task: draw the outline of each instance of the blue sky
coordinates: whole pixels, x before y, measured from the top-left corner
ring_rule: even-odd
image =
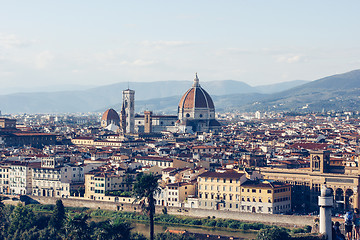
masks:
[[[178,80],[192,80],[196,71],[201,81],[225,80],[229,79],[243,81],[253,86],[295,80],[313,80],[330,75],[360,68],[360,14],[360,1],[290,1],[263,0],[233,1],[108,1],[0,1],[0,95],[17,91],[50,90],[62,90],[66,85],[74,88],[109,84],[118,82],[149,81]]]

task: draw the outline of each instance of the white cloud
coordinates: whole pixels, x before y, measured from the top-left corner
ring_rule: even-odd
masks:
[[[132,28],[136,28],[139,26],[136,24],[124,24],[123,26],[127,28],[134,29]]]
[[[30,43],[30,41],[22,40],[17,37],[17,36],[12,34],[8,34],[0,33],[0,47],[7,49],[19,47],[23,47],[29,45]]]
[[[15,75],[14,72],[6,71],[0,71],[0,76],[7,77]]]
[[[184,14],[176,16],[176,18],[184,20],[184,19],[187,20],[193,20],[198,18],[198,16],[196,15],[189,15]]]
[[[187,41],[144,41],[140,43],[145,46],[156,47],[160,47],[158,48],[165,47],[175,47],[188,45],[192,44],[191,42]]]
[[[303,60],[303,56],[299,55],[294,55],[290,56],[288,55],[286,56],[279,56],[277,59],[278,62],[293,63],[295,63]]]
[[[40,53],[35,57],[35,65],[38,69],[42,69],[46,67],[53,61],[54,57],[54,56],[51,52],[47,51],[44,51]]]
[[[146,66],[151,65],[155,63],[155,61],[147,61],[140,59],[135,60],[132,64],[138,66]]]
[[[251,48],[245,49],[247,48],[222,48],[224,49],[219,49],[216,53],[216,55],[220,56],[224,56],[243,55],[248,55],[269,56],[282,54],[286,54],[287,51],[282,49],[272,48],[261,48],[257,49]]]
[[[251,54],[256,53],[256,51],[248,49],[238,48],[225,48],[227,49],[222,49],[218,51],[218,53],[219,55],[231,53],[238,54]]]
[[[125,65],[140,66],[147,66],[152,65],[156,63],[155,61],[148,61],[141,59],[137,59],[133,61],[124,61],[120,62],[121,65]]]

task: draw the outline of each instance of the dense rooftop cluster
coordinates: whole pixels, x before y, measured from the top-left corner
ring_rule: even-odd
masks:
[[[161,192],[156,198],[156,204],[160,206],[268,213],[281,213],[314,209],[312,203],[319,194],[321,186],[326,185],[332,187],[336,201],[336,207],[340,212],[351,207],[358,207],[359,166],[358,161],[360,130],[360,119],[356,113],[309,114],[305,115],[287,114],[268,114],[262,117],[257,113],[252,118],[238,114],[225,114],[221,116],[223,128],[217,133],[198,133],[193,134],[164,132],[160,133],[144,133],[119,135],[100,127],[100,115],[80,116],[44,116],[33,115],[11,116],[18,121],[16,128],[0,127],[0,190],[2,194],[30,195],[50,197],[79,198],[115,202],[132,202],[131,191],[136,175],[145,172],[161,175]],[[13,138],[11,142],[7,142],[8,134],[27,135],[34,138],[35,134],[48,134],[56,137],[55,143],[49,144],[38,139],[34,143]]]

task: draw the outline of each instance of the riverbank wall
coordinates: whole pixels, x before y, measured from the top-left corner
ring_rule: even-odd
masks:
[[[213,210],[189,208],[180,208],[167,206],[167,213],[173,215],[207,218],[206,217],[227,219],[231,219],[248,222],[257,222],[272,225],[295,227],[302,227],[307,225],[314,226],[314,217],[310,216],[283,215],[275,214],[270,214],[252,213],[218,210]],[[140,212],[141,210],[138,204],[133,204],[131,198],[125,199],[127,198],[122,199],[122,202],[112,202],[89,200],[81,198],[59,198],[35,196],[23,196],[22,202],[30,203],[49,204],[55,205],[57,199],[61,199],[65,207],[84,207],[94,209],[99,209],[116,211],[135,212]],[[156,206],[156,212],[161,214],[164,207],[160,206]]]

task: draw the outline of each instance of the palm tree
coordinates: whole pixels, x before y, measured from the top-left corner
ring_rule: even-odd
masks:
[[[154,240],[154,220],[155,206],[155,202],[154,195],[159,194],[161,190],[159,187],[158,181],[161,177],[160,175],[148,174],[139,174],[138,176],[137,174],[135,185],[134,183],[133,195],[135,198],[134,202],[138,202],[144,211],[149,214],[150,224],[150,240]]]

